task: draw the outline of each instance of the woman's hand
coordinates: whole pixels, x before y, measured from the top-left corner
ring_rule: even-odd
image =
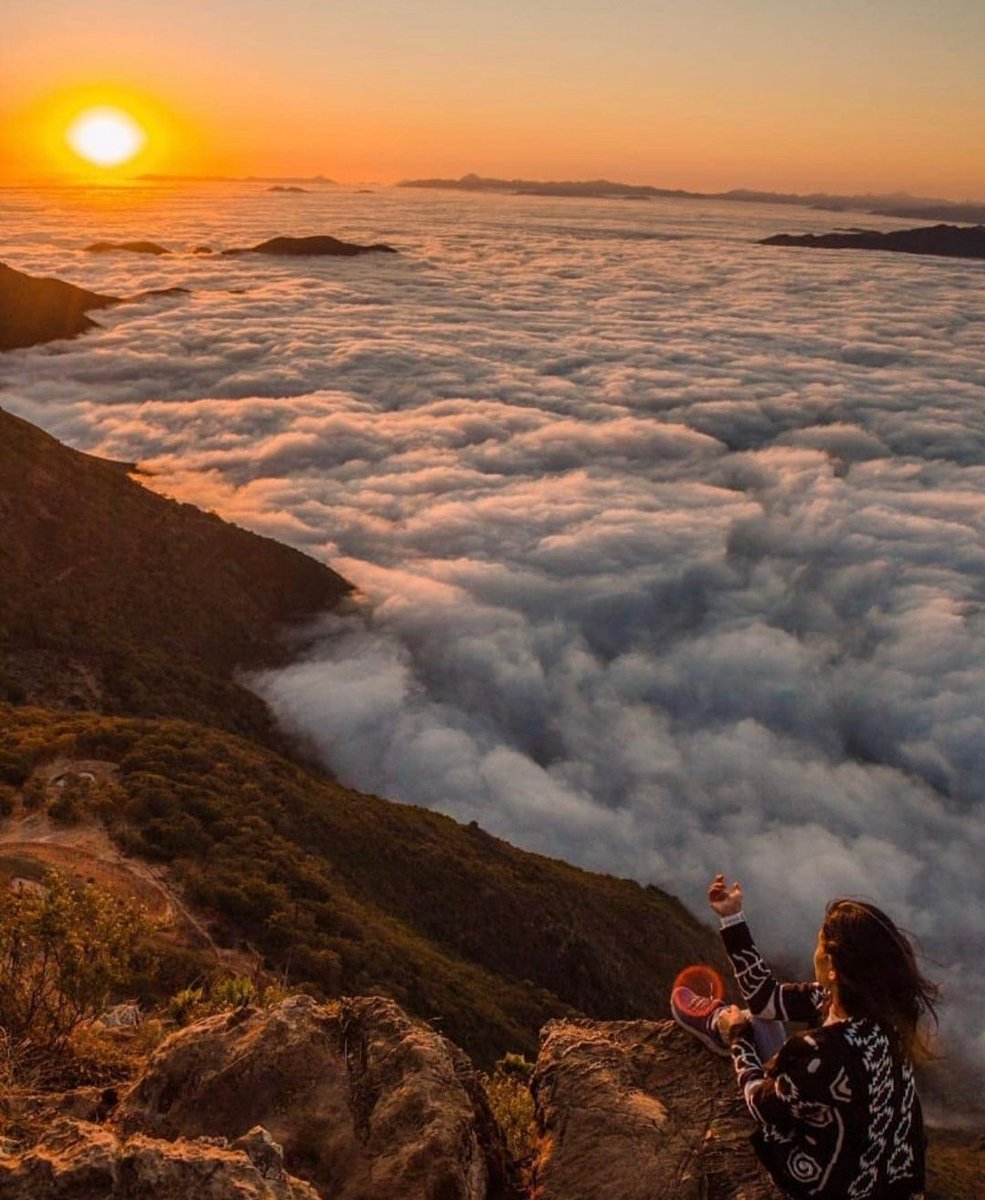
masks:
[[[741,884],[737,882],[733,882],[730,888],[726,884],[724,874],[719,873],[712,881],[708,889],[708,898],[711,908],[721,917],[731,916],[741,911],[742,907],[743,896]]]
[[[726,1043],[730,1044],[740,1031],[750,1024],[750,1018],[749,1013],[732,1004],[722,1009],[717,1018],[717,1027],[719,1033]]]

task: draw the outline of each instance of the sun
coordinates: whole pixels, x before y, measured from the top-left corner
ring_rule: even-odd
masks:
[[[87,109],[78,115],[67,128],[65,136],[69,145],[80,157],[97,166],[110,168],[118,166],[135,157],[144,146],[147,136],[142,127],[126,111],[110,106],[101,106]]]

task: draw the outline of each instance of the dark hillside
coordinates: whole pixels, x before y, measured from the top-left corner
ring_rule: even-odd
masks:
[[[84,314],[88,311],[120,303],[118,299],[92,292],[57,279],[31,277],[0,262],[0,351],[26,347],[66,337],[73,337],[95,327],[96,323]]]
[[[671,982],[680,968],[696,960],[720,962],[718,937],[659,889],[592,873],[527,852],[438,814],[346,790],[240,738],[174,721],[151,722],[0,707],[0,765],[16,780],[56,756],[118,763],[117,786],[90,806],[126,851],[169,863],[172,876],[196,910],[212,923],[213,936],[235,946],[246,940],[294,987],[309,982],[328,995],[382,993],[429,1020],[486,1066],[509,1049],[535,1054],[538,1031],[548,1018],[566,1014],[621,1018],[665,1016]]]
[[[128,477],[126,467],[70,450],[28,423],[0,410],[0,699],[150,716],[178,716],[258,736],[269,735],[269,718],[261,701],[234,681],[234,670],[275,664],[289,657],[278,637],[284,626],[334,606],[350,590],[346,581],[325,566],[270,539],[259,537],[192,507],[157,496]]]

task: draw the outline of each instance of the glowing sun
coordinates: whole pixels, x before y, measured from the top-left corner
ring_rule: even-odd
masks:
[[[86,110],[75,118],[66,130],[66,139],[76,153],[89,162],[102,167],[114,167],[132,159],[143,147],[146,140],[146,133],[128,113],[114,107],[105,106]]]

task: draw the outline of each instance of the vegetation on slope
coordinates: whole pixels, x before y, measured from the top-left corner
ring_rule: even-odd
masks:
[[[378,993],[391,996],[413,1014],[432,1020],[485,1067],[509,1050],[533,1054],[541,1025],[553,1016],[580,1014],[603,1018],[664,1015],[672,977],[696,955],[712,962],[721,957],[716,938],[674,899],[651,887],[588,872],[529,853],[435,813],[357,793],[311,775],[270,751],[225,733],[173,721],[143,721],[0,707],[0,755],[8,780],[26,780],[38,765],[57,756],[117,762],[116,784],[97,797],[96,812],[126,851],[167,863],[190,903],[211,920],[213,936],[233,945],[246,939],[292,988],[307,983],[325,995]]]
[[[325,566],[270,539],[258,537],[199,510],[158,496],[130,479],[124,466],[70,450],[33,426],[0,410],[0,699],[146,716],[173,716],[225,727],[248,736],[274,740],[266,705],[234,679],[234,670],[272,665],[288,659],[287,647],[278,637],[285,625],[313,616],[337,604],[350,591],[347,582]]]

